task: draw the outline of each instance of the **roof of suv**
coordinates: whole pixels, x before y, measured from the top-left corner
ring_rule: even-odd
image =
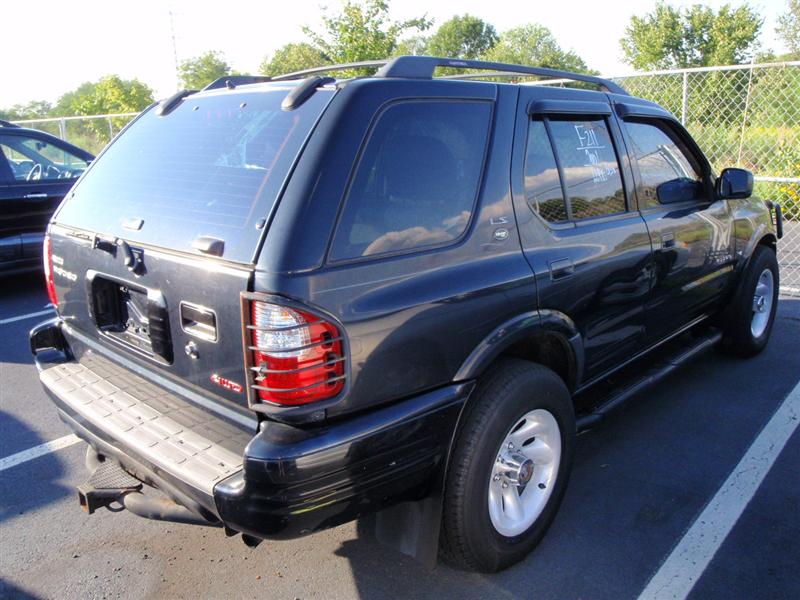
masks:
[[[495,78],[529,77],[533,76],[551,79],[590,83],[598,86],[601,90],[615,94],[628,95],[622,87],[610,80],[591,75],[541,67],[475,60],[471,60],[425,56],[401,56],[390,59],[366,61],[322,66],[270,77],[262,76],[225,76],[216,80],[204,88],[205,90],[257,83],[295,80],[309,78],[308,87],[312,89],[317,86],[324,80],[331,83],[336,81],[332,78],[324,78],[319,75],[340,71],[371,68],[377,70],[371,77],[380,78],[433,79],[436,68],[464,69],[482,72],[444,76],[437,79],[470,79],[490,77]],[[296,95],[303,95],[299,90]]]

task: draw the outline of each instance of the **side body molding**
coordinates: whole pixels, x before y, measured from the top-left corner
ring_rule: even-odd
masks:
[[[454,381],[463,381],[476,378],[504,351],[523,339],[545,332],[557,334],[567,343],[571,356],[570,372],[573,386],[581,381],[584,368],[584,352],[582,338],[572,319],[560,311],[545,309],[523,313],[507,321],[496,328],[474,349],[463,363],[454,377]]]

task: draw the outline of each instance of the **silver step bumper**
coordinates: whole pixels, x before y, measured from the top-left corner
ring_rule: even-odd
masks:
[[[40,378],[43,385],[74,412],[103,432],[123,452],[127,449],[189,486],[211,496],[217,483],[242,469],[242,452],[251,435],[157,387],[109,361],[88,357],[79,362],[69,362],[47,367],[40,371]]]

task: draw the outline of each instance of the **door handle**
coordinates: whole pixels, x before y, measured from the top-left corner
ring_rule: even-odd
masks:
[[[675,245],[675,238],[672,232],[662,234],[661,238],[662,244],[662,248],[673,248]]]
[[[48,197],[48,193],[28,193],[30,194],[26,194],[22,197],[25,199],[43,199]]]
[[[574,273],[574,265],[570,259],[566,258],[549,262],[550,277],[552,281],[559,280],[568,277]]]

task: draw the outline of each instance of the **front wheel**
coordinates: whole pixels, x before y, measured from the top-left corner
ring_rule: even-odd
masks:
[[[575,418],[570,394],[561,378],[550,369],[523,360],[502,360],[479,384],[467,407],[450,462],[445,493],[441,553],[445,561],[462,568],[484,572],[495,572],[521,560],[538,544],[554,519],[566,488],[571,466],[575,434]]]
[[[738,293],[732,300],[723,320],[723,348],[729,353],[743,357],[751,357],[761,352],[766,346],[770,336],[776,314],[779,291],[779,269],[776,254],[772,249],[765,246],[758,246],[754,252],[747,269],[743,275],[742,283]]]

